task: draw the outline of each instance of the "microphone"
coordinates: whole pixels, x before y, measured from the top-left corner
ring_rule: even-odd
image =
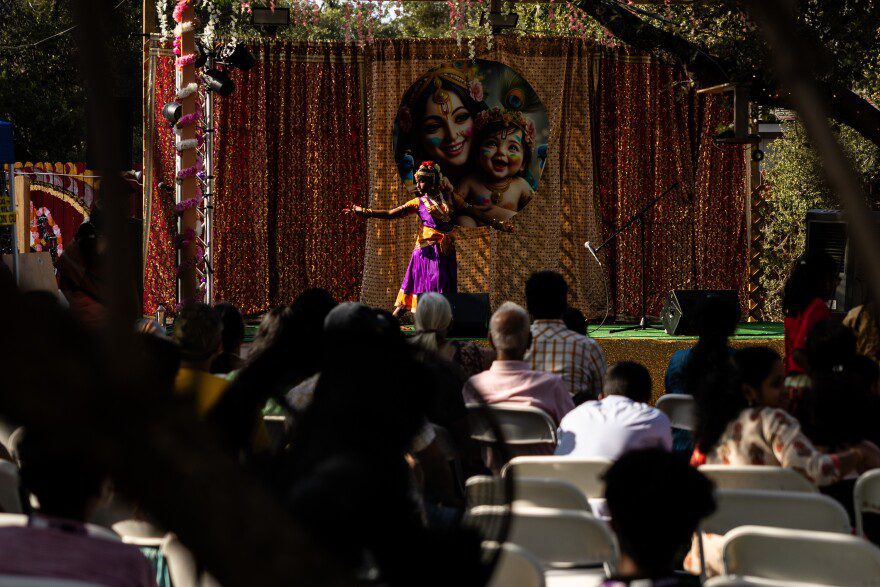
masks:
[[[585,247],[590,253],[600,267],[603,266],[592,246],[589,240],[583,244]]]

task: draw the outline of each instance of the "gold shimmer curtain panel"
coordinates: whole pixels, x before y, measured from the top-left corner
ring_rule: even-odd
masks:
[[[571,303],[592,317],[604,314],[605,294],[600,273],[582,245],[587,239],[596,243],[673,180],[683,187],[660,204],[648,220],[649,310],[658,312],[669,289],[679,287],[746,289],[745,160],[742,148],[715,147],[710,138],[730,116],[721,98],[697,97],[675,70],[655,60],[620,49],[599,48],[576,38],[500,37],[491,49],[478,40],[476,57],[504,63],[525,77],[543,102],[550,123],[547,160],[535,198],[513,220],[517,231],[511,235],[480,228],[458,230],[459,291],[489,293],[494,306],[507,299],[524,303],[524,278],[539,268],[559,270],[572,285]],[[442,63],[467,59],[468,46],[450,40],[396,39],[368,43],[263,41],[250,44],[258,63],[250,72],[233,71],[236,90],[229,98],[215,97],[214,301],[229,300],[251,315],[290,302],[307,287],[326,287],[338,300],[357,299],[384,309],[392,305],[411,254],[417,228],[416,218],[365,221],[341,215],[343,206],[352,202],[378,208],[393,207],[406,201],[392,152],[392,126],[403,94],[427,70]],[[174,299],[174,197],[154,189],[145,291],[145,312]],[[605,255],[610,274],[613,314],[638,315],[639,280],[637,231],[631,230]],[[164,56],[158,61],[153,157],[155,178],[173,186],[174,160],[173,135],[159,113],[163,104],[174,97],[174,58]]]
[[[502,234],[487,228],[459,229],[457,238],[459,291],[489,292],[493,307],[508,299],[524,304],[524,280],[533,270],[552,269],[561,272],[571,284],[570,303],[593,315],[604,310],[604,296],[600,275],[587,267],[587,254],[582,245],[585,239],[596,240],[599,233],[595,221],[588,89],[591,72],[591,50],[580,40],[562,38],[500,37],[490,51],[478,40],[476,57],[507,64],[531,84],[546,109],[551,130],[546,164],[536,193],[530,204],[513,218],[515,234]],[[467,47],[450,40],[378,40],[367,46],[369,134],[368,152],[370,175],[369,205],[374,208],[392,208],[408,199],[401,185],[392,152],[392,125],[404,92],[426,71],[445,62],[467,59]],[[369,220],[362,297],[366,304],[386,308],[392,305],[411,254],[418,221],[414,217],[395,221]]]

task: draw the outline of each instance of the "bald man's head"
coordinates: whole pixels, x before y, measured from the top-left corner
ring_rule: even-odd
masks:
[[[490,322],[490,340],[493,346],[499,354],[499,359],[506,360],[522,360],[531,343],[531,336],[528,312],[520,306],[512,302],[504,302],[493,315]]]

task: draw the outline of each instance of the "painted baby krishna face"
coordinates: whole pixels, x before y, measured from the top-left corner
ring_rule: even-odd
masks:
[[[491,178],[496,181],[515,176],[522,169],[524,152],[524,138],[522,130],[509,128],[488,137],[480,143],[479,164],[482,170]]]
[[[462,166],[466,164],[470,152],[471,140],[473,133],[473,117],[456,94],[449,92],[449,114],[444,113],[441,106],[429,98],[426,107],[425,116],[421,123],[421,138],[424,150],[430,159],[438,161],[444,169],[444,164],[454,166]]]

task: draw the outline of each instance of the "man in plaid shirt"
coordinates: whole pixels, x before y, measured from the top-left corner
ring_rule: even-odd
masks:
[[[533,339],[531,347],[525,358],[533,370],[538,370],[559,374],[576,404],[597,399],[602,389],[602,382],[606,368],[604,353],[596,341],[566,328],[562,318],[567,305],[568,284],[560,274],[552,271],[541,271],[531,275],[526,284],[526,294],[528,310],[534,320],[531,329]]]

